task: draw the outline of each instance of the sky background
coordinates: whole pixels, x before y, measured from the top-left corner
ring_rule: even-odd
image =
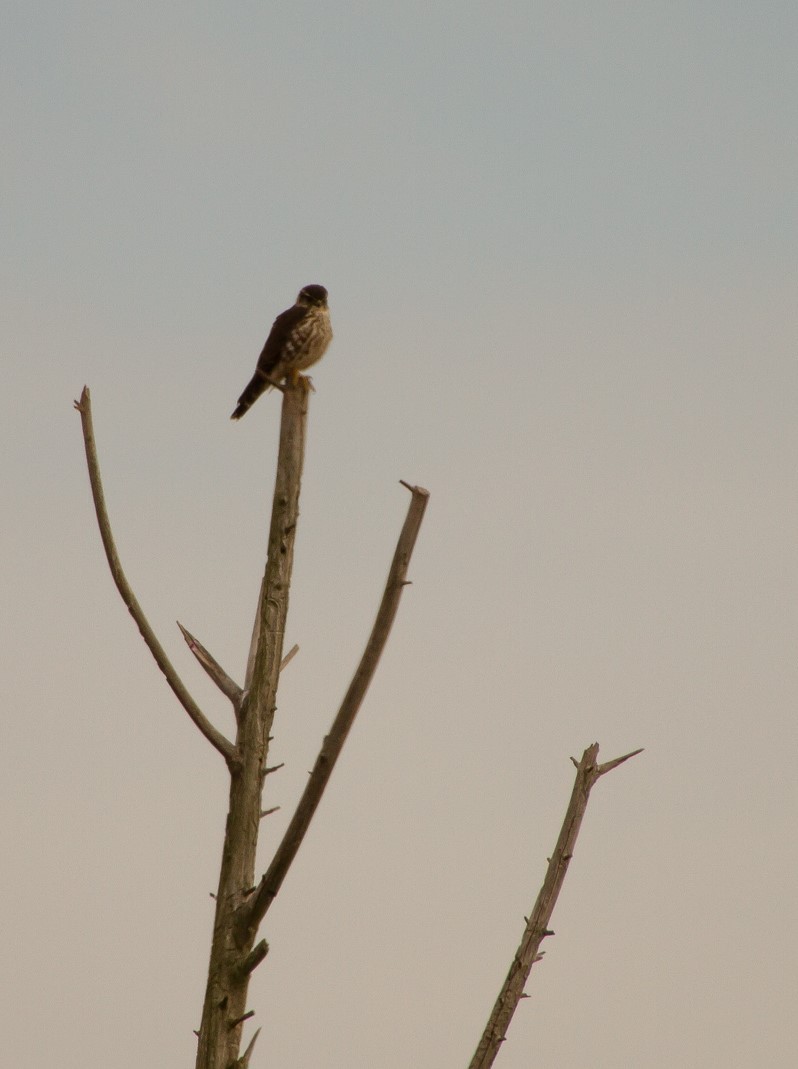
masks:
[[[249,989],[261,1035],[251,1069],[432,1069],[467,1066],[542,880],[572,788],[572,757],[598,739],[603,760],[646,747],[595,787],[548,941],[496,1064],[501,1069],[596,1067],[794,1066],[798,1057],[798,786],[795,773],[798,628],[796,270],[798,11],[793,3],[470,2],[65,4],[10,0],[2,6],[3,294],[2,744],[0,748],[4,1060],[19,1069],[194,1065],[227,794],[227,770],[170,693],[110,582],[93,514],[74,399],[89,384],[106,495],[121,558],[144,609],[192,693],[221,730],[232,732],[232,714],[181,642],[178,618],[241,680],[264,559],[280,400],[264,397],[239,425],[228,420],[274,318],[309,281],[328,286],[336,341],[316,370],[287,642],[302,646],[282,683],[272,756],[286,767],[267,780],[261,863],[268,863],[364,646],[408,501],[400,477],[432,492],[392,640],[316,819],[263,930],[273,949]]]

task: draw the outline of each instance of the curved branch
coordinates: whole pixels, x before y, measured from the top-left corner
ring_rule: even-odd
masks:
[[[147,620],[124,574],[115,545],[106,508],[98,461],[92,421],[90,390],[84,386],[80,400],[73,403],[80,413],[90,482],[101,538],[112,576],[123,601],[137,625],[144,640],[172,690],[196,726],[205,737],[222,755],[231,767],[240,763],[237,748],[208,721],[182,682]]]
[[[242,914],[239,928],[242,933],[254,933],[275,898],[306,833],[375,672],[397,612],[411,557],[429,497],[428,490],[402,482],[410,490],[412,498],[389,571],[386,586],[372,631],[362,657],[328,735],[325,739],[296,810],[271,863]]]

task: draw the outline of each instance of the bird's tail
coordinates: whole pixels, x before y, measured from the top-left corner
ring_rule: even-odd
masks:
[[[242,393],[238,400],[237,406],[231,415],[231,419],[236,420],[240,419],[249,409],[256,400],[265,392],[271,389],[271,385],[259,371],[256,372]]]

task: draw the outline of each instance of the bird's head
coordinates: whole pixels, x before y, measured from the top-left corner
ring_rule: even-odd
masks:
[[[296,302],[307,307],[325,307],[327,304],[328,292],[324,286],[317,284],[309,284],[301,289]]]

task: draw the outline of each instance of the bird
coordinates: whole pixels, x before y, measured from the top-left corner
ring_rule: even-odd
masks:
[[[260,395],[287,378],[296,386],[300,373],[319,361],[326,351],[333,337],[328,306],[328,291],[323,285],[310,284],[301,288],[294,305],[279,315],[275,320],[259,357],[254,375],[239,398],[230,419],[237,420],[244,415]]]

